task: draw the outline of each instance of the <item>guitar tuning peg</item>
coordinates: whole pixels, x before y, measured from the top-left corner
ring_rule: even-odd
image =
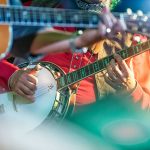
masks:
[[[132,13],[133,13],[131,8],[127,8],[127,13],[128,15],[132,15]]]
[[[133,14],[132,19],[135,20],[137,19],[137,14]]]
[[[83,33],[83,30],[78,30],[77,34],[80,35],[84,34]]]
[[[147,22],[148,20],[148,16],[144,16],[143,19],[144,22]]]
[[[137,13],[137,15],[141,17],[142,15],[143,17],[143,12],[140,10],[138,10]]]

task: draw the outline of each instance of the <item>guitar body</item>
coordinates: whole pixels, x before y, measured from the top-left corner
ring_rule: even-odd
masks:
[[[1,42],[0,49],[0,59],[4,57],[5,57],[9,50],[11,45],[12,37],[12,30],[11,26],[3,24],[0,24],[0,38]],[[0,0],[0,5],[6,5],[10,4],[8,2],[8,0]]]
[[[45,62],[41,62],[40,64],[42,68],[37,74],[38,81],[37,85],[37,89],[35,93],[35,100],[36,101],[32,102],[26,99],[11,92],[9,93],[0,94],[0,117],[1,121],[6,122],[6,123],[16,127],[17,126],[21,126],[21,130],[18,131],[22,134],[24,134],[34,129],[39,126],[47,120],[48,120],[49,124],[52,121],[59,121],[63,119],[68,111],[68,108],[70,104],[71,99],[74,98],[74,94],[73,94],[71,89],[70,88],[66,88],[59,90],[58,89],[56,72],[60,72],[61,76],[62,75],[64,74],[62,70],[54,64]],[[27,62],[21,65],[23,67],[27,66]],[[34,67],[37,63],[33,64],[28,67]]]

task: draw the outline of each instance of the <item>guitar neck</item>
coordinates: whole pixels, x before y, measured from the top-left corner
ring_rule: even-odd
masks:
[[[59,89],[61,89],[67,87],[72,84],[78,82],[83,79],[88,77],[89,76],[93,75],[105,69],[112,59],[114,58],[113,55],[111,55],[88,65],[77,70],[67,74],[59,78],[58,81]],[[117,52],[123,59],[126,59],[137,55],[146,51],[150,49],[150,40],[148,40],[148,41],[141,44],[139,44],[135,46],[133,46],[127,49],[122,50]]]
[[[0,6],[0,24],[20,25],[25,26],[58,26],[65,27],[69,26],[70,27],[89,28],[96,28],[99,22],[99,15],[93,12],[94,13],[88,13],[84,11],[74,10],[69,10],[49,8],[29,7],[8,6],[7,6]]]
[[[75,10],[52,8],[32,7],[13,6],[9,6],[1,5],[0,8],[0,24],[16,25],[23,26],[55,26],[66,27],[87,28],[97,28],[97,27],[101,20],[100,14],[94,12],[90,12],[82,10]],[[149,36],[150,30],[150,21],[149,16],[140,16],[135,18],[136,14],[130,15],[129,15],[125,13],[120,13],[114,12],[113,15],[117,18],[124,24],[127,31],[130,32],[143,33],[148,36]]]

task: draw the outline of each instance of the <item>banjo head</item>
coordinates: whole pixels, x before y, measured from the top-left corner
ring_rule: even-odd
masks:
[[[41,63],[33,63],[32,65],[27,66],[27,63],[22,64],[18,67],[24,67],[26,66],[32,68],[36,66],[38,64],[42,67],[42,69],[38,71],[36,75],[38,79],[37,88],[35,92],[35,101],[32,102],[24,98],[13,93],[11,93],[11,101],[9,98],[9,103],[7,107],[6,109],[5,107],[5,114],[4,116],[6,121],[10,122],[14,124],[14,126],[18,125],[22,126],[20,131],[19,132],[23,133],[23,134],[33,130],[34,129],[45,123],[58,122],[59,122],[65,117],[70,101],[70,92],[69,88],[66,88],[59,91],[57,89],[57,79],[55,74],[58,70],[61,74],[64,74],[57,66],[51,63],[43,62],[39,62]]]

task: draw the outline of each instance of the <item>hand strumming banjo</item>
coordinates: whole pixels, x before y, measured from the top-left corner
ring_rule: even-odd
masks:
[[[24,26],[54,26],[67,27],[92,28],[96,28],[100,22],[100,15],[96,13],[78,10],[74,10],[47,8],[29,7],[11,6],[7,6],[8,4],[8,0],[3,0],[1,1],[0,2],[0,35],[1,43],[2,43],[0,47],[0,59],[4,58],[9,51],[11,47],[12,37],[12,32],[11,25]],[[146,16],[139,16],[136,14],[131,14],[129,15],[125,13],[114,13],[115,17],[116,17],[122,20],[126,25],[128,30],[131,31],[139,31],[143,33],[147,33],[148,34],[150,29],[150,25],[149,18]]]

